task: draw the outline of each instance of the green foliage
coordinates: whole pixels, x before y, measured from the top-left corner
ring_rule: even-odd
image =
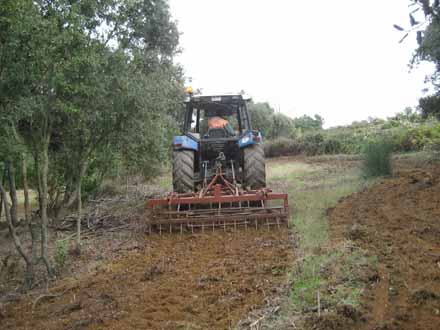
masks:
[[[401,29],[406,33],[404,38],[416,30],[416,38],[418,45],[414,56],[412,60],[412,64],[421,61],[428,61],[434,63],[436,68],[434,73],[429,77],[434,88],[434,93],[420,99],[419,104],[421,111],[425,118],[429,116],[434,116],[440,120],[440,93],[439,89],[440,69],[440,6],[439,1],[417,0],[411,0],[411,4],[410,23],[411,27],[407,29]],[[419,15],[419,21],[416,21],[413,15]]]
[[[323,153],[325,149],[324,144],[324,137],[322,133],[318,132],[319,133],[310,133],[304,136],[302,139],[304,147],[304,151],[307,156],[312,156],[320,154],[324,154]]]
[[[72,207],[77,199],[94,193],[112,170],[119,174],[144,173],[147,178],[153,176],[161,164],[167,161],[167,149],[183,99],[183,70],[172,62],[178,50],[179,34],[175,23],[171,18],[167,0],[106,0],[98,1],[38,0],[1,0],[0,6],[0,163],[19,164],[22,159],[33,159],[28,163],[35,171],[28,171],[30,188],[38,191],[41,238],[41,255],[49,275],[53,274],[48,249],[48,215],[58,217],[64,210]],[[59,266],[63,265],[66,254],[64,245],[57,245],[54,258]]]
[[[318,132],[310,132],[304,135],[291,139],[282,137],[271,141],[266,141],[264,144],[265,155],[268,157],[273,157],[304,154],[308,156],[312,156],[326,154],[339,154],[345,151],[341,141],[333,137],[327,137],[323,131]]]
[[[67,195],[75,189],[83,163],[87,169],[83,187],[88,192],[96,189],[115,164],[118,172],[142,173],[147,177],[154,176],[161,165],[167,162],[170,137],[176,130],[175,124],[183,97],[183,81],[181,68],[173,65],[173,56],[177,53],[179,35],[175,23],[171,18],[167,1],[137,1],[115,0],[70,2],[63,0],[50,1],[4,0],[0,4],[0,145],[9,147],[0,149],[0,160],[21,156],[23,152],[31,153],[40,157],[44,146],[49,144],[49,178],[52,190],[66,190]]]
[[[424,97],[419,100],[419,105],[421,110],[424,117],[427,118],[430,116],[433,116],[440,120],[440,95],[436,94],[437,95],[432,95]]]
[[[266,158],[267,157],[275,157],[291,155],[296,155],[304,153],[304,146],[297,142],[299,140],[284,138],[279,138],[271,141],[266,141],[263,145]]]
[[[273,108],[272,109],[268,103],[249,103],[248,108],[250,113],[252,125],[253,129],[259,130],[262,132],[264,139],[275,139],[279,138],[292,137],[296,135],[296,129],[293,120],[289,117],[281,113],[276,113]]]
[[[312,117],[305,115],[301,116],[303,117],[296,118],[293,120],[295,127],[303,131],[312,130],[317,130],[322,129],[324,123],[324,119],[320,116],[319,115],[315,115],[313,119]]]
[[[323,153],[326,154],[339,154],[344,153],[345,150],[344,150],[342,142],[335,138],[329,137],[328,137],[324,140],[323,147]]]
[[[268,139],[272,137],[269,135],[272,130],[272,118],[274,114],[274,110],[270,106],[268,103],[248,103],[248,109],[251,117],[251,121],[253,129],[261,131],[264,137]]]
[[[392,144],[394,152],[408,152],[424,150],[434,150],[439,143],[440,139],[440,123],[434,119],[424,119],[421,115],[409,108],[386,120],[370,118],[370,121],[355,122],[350,125],[337,127],[323,130],[309,130],[302,134],[298,134],[293,138],[284,137],[268,141],[265,141],[265,152],[268,157],[303,154],[311,156],[329,154],[358,154],[362,153],[365,143],[374,139],[385,139]]]
[[[55,248],[54,257],[56,265],[58,269],[62,268],[65,264],[68,253],[68,241],[66,240],[57,240],[55,244]]]
[[[395,147],[392,142],[388,141],[384,139],[376,139],[378,140],[368,141],[364,147],[363,153],[363,170],[364,176],[368,178],[372,177],[385,176],[391,174],[391,158],[393,150]]]

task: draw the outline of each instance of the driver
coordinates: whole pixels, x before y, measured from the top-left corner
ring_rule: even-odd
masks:
[[[225,119],[221,117],[217,116],[213,116],[208,119],[208,125],[209,129],[225,129],[228,135],[233,136],[235,135],[235,132],[231,124]]]

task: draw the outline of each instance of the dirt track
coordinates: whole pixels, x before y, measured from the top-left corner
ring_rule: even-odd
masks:
[[[440,169],[422,170],[402,170],[396,174],[396,178],[387,179],[371,188],[346,198],[331,212],[330,219],[331,232],[334,240],[351,239],[362,248],[378,256],[378,264],[379,278],[367,290],[363,295],[363,314],[362,321],[350,325],[346,324],[343,328],[363,329],[436,330],[440,328]],[[328,328],[333,328],[341,320],[332,323]]]
[[[61,297],[45,298],[38,301],[33,316],[31,311],[35,298],[7,307],[2,322],[2,329],[76,329],[228,329],[235,326],[248,312],[265,304],[265,299],[275,294],[279,288],[286,283],[286,273],[292,262],[293,254],[292,241],[288,236],[287,230],[260,231],[250,230],[233,233],[221,233],[192,236],[188,235],[172,235],[147,237],[145,249],[135,252],[79,280],[64,280],[53,293],[64,293]]]

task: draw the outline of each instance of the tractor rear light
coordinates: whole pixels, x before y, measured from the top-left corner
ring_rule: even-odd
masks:
[[[254,136],[253,139],[254,142],[261,142],[261,137],[259,136]]]
[[[182,144],[180,143],[175,143],[174,146],[177,147],[182,147]]]

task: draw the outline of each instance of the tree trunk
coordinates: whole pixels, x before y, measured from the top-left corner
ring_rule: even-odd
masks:
[[[32,222],[29,199],[29,190],[27,172],[27,166],[26,157],[23,153],[22,158],[22,171],[23,183],[24,201],[25,219],[31,238],[31,257],[32,265],[36,263],[37,258],[36,239],[37,241],[36,234],[34,229],[34,225]]]
[[[26,264],[25,284],[29,288],[32,286],[34,274],[33,264],[33,260],[27,256],[24,250],[19,237],[16,232],[16,228],[13,223],[13,219],[17,219],[17,199],[15,186],[14,167],[10,162],[8,165],[8,173],[10,190],[10,194],[12,203],[12,207],[9,209],[8,205],[6,192],[2,184],[0,182],[0,192],[2,197],[5,214],[10,234],[13,239],[15,248],[20,255],[24,260]]]
[[[81,194],[82,186],[82,179],[87,169],[87,163],[88,162],[84,161],[81,166],[80,168],[77,186],[77,227],[76,248],[79,253],[81,249],[81,228],[82,208],[82,198]]]
[[[76,179],[76,181],[74,177],[71,181],[71,182],[66,185],[66,190],[64,198],[62,202],[62,204],[61,208],[66,209],[73,207],[75,202],[77,202],[77,199],[79,195],[78,192],[81,186],[81,183],[79,182],[84,176],[88,168],[88,162],[87,155],[86,157],[78,160],[79,163],[83,165],[80,166],[80,170]],[[89,155],[89,151],[84,154]]]
[[[8,162],[7,166],[8,172],[9,189],[10,189],[9,195],[11,200],[10,215],[11,222],[14,227],[17,227],[19,222],[18,220],[17,213],[17,196],[15,182],[15,168],[13,163],[12,162]]]
[[[40,180],[40,189],[41,194],[40,199],[40,206],[41,228],[41,253],[44,264],[45,263],[48,275],[51,276],[53,275],[53,268],[50,263],[48,252],[48,221],[47,208],[48,196],[47,198],[48,190],[48,175],[49,165],[48,152],[49,138],[47,137],[42,145],[41,156],[40,173],[41,171]]]
[[[24,203],[25,219],[28,224],[30,221],[30,214],[29,195],[29,191],[27,175],[27,165],[25,156],[23,154],[22,159],[22,171],[23,183]]]
[[[7,175],[7,169],[5,166],[4,171],[1,183],[4,187],[5,183]],[[0,218],[1,218],[3,207],[3,196],[4,195],[0,194]],[[6,210],[5,211],[6,213]]]
[[[41,210],[41,203],[42,205],[41,198],[42,194],[41,189],[41,179],[40,166],[39,153],[37,147],[34,146],[35,150],[34,151],[33,158],[34,156],[34,168],[36,175],[37,179],[37,183],[38,197],[39,210]]]
[[[63,208],[69,209],[70,208],[73,206],[79,195],[78,192],[78,188],[80,185],[78,181],[75,183],[74,184],[75,190],[69,193],[69,197],[64,203]]]
[[[78,184],[77,202],[77,229],[76,242],[76,246],[78,253],[81,249],[81,225],[82,209],[81,190],[81,179]]]

